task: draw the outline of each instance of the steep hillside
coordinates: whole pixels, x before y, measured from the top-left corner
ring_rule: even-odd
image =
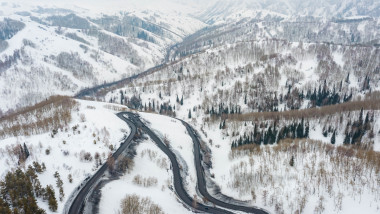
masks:
[[[107,159],[110,153],[115,151],[119,146],[122,139],[129,131],[129,127],[113,113],[127,108],[120,106],[94,102],[75,100],[65,97],[52,97],[46,101],[2,119],[0,126],[0,162],[1,166],[0,177],[2,182],[18,169],[28,174],[33,182],[32,194],[36,201],[37,205],[49,213],[53,213],[54,209],[50,205],[50,199],[46,195],[47,187],[51,188],[57,204],[56,211],[62,214],[65,204],[76,191],[78,186],[96,171]],[[12,182],[8,179],[9,185],[1,185],[3,199],[14,208],[18,206],[16,201],[24,198],[20,195],[17,199],[3,192],[7,188],[12,188]]]
[[[242,0],[238,1],[230,0],[214,0],[212,5],[197,15],[207,23],[219,23],[224,22],[229,19],[232,15],[236,14],[241,17],[249,17],[249,11],[269,11],[289,16],[309,16],[330,18],[337,17],[367,16],[376,17],[380,17],[380,3],[373,0],[367,0],[363,1],[355,0],[342,1],[338,0],[323,0],[319,1],[303,0],[282,0],[278,1],[270,0]]]
[[[111,14],[94,14],[90,17],[84,15],[81,9],[74,10],[70,9],[50,8],[3,3],[2,9],[7,9],[0,19],[0,51],[0,93],[3,101],[0,106],[0,110],[5,111],[32,104],[52,95],[60,94],[65,95],[73,95],[82,88],[120,79],[140,72],[161,63],[165,59],[166,49],[186,36],[203,27],[203,23],[185,15],[180,16],[153,11],[128,11]]]
[[[37,3],[17,0],[0,4],[0,148],[0,188],[0,209],[29,207],[32,213],[42,213],[41,208],[50,213],[84,209],[84,213],[138,213],[138,209],[148,213],[186,213],[197,209],[201,211],[227,209],[218,212],[259,209],[273,213],[379,213],[380,141],[380,3],[373,0],[323,0],[319,1],[283,0],[213,0],[206,2],[199,0],[104,0],[60,1],[41,0]],[[120,144],[124,153],[118,159],[109,156]],[[106,162],[104,166],[85,184],[89,177]],[[74,199],[77,192],[84,185],[84,190]],[[128,113],[113,115],[121,111],[133,111]],[[23,197],[14,197],[14,192],[20,193]],[[14,188],[16,183],[27,188]],[[79,92],[75,99],[69,97]]]
[[[129,87],[109,93],[105,100],[125,104],[131,101],[133,95],[142,99],[140,109],[146,105],[158,102],[156,109],[165,103],[179,107],[176,103],[178,97],[188,104],[187,109],[200,109],[204,112],[213,108],[216,113],[220,113],[221,109],[229,109],[228,113],[237,109],[241,112],[264,111],[281,111],[289,109],[297,109],[341,103],[354,99],[379,90],[379,49],[375,47],[331,45],[327,44],[301,43],[293,43],[281,40],[264,40],[260,41],[240,42],[231,45],[225,45],[190,56],[159,71],[131,83]]]
[[[139,110],[158,113],[187,120],[196,128],[206,147],[204,151],[205,165],[209,166],[210,186],[216,197],[221,194],[240,200],[247,200],[253,205],[263,207],[275,213],[285,213],[290,210],[298,210],[305,213],[315,212],[327,213],[333,210],[338,213],[345,213],[355,208],[365,209],[369,213],[377,213],[378,207],[371,206],[377,201],[373,188],[379,188],[375,181],[378,172],[372,171],[376,176],[359,178],[351,182],[330,183],[315,179],[311,180],[315,188],[297,188],[295,183],[307,183],[311,182],[295,175],[302,174],[307,178],[313,178],[317,170],[329,179],[354,175],[357,169],[348,165],[339,165],[347,170],[334,175],[331,166],[338,163],[328,161],[343,156],[348,159],[352,156],[361,163],[367,163],[362,173],[368,173],[377,166],[380,134],[379,113],[380,67],[379,48],[375,46],[293,42],[274,39],[264,39],[222,45],[198,53],[186,56],[154,73],[140,78],[119,89],[109,92],[103,99],[109,102],[120,103]],[[272,164],[260,167],[257,162]],[[367,202],[361,201],[359,197],[367,197]],[[307,168],[317,163],[318,168]],[[294,164],[287,165],[293,157]],[[339,199],[332,201],[328,197],[334,197]],[[318,154],[313,154],[314,149],[318,149]],[[360,189],[350,187],[352,183]],[[288,200],[278,195],[285,196],[292,199]],[[296,189],[300,194],[292,194]],[[360,196],[353,198],[349,195]]]

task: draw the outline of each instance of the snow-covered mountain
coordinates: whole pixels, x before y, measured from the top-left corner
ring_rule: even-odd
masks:
[[[272,213],[378,213],[380,164],[380,2],[373,0],[209,0],[54,0],[0,0],[0,182],[0,203],[0,209],[18,207],[6,190],[12,185],[12,175],[21,178],[27,172],[27,183],[33,183],[30,203],[44,209],[46,213],[65,212],[82,184],[107,161],[109,170],[94,191],[90,193],[84,209],[91,209],[90,213],[122,213],[123,201],[131,198],[156,209],[153,213],[189,213],[200,204],[215,206],[199,191],[194,142],[197,137],[200,145],[200,161],[208,190],[212,196],[226,203],[234,203],[260,207]],[[179,163],[184,189],[193,200],[192,208],[183,204],[173,186],[172,160],[142,128],[131,129],[113,114],[131,110],[137,114],[123,117],[131,119],[139,115],[142,122],[154,132],[175,155]],[[89,101],[70,98],[81,89],[117,80],[112,86],[91,90],[87,98],[98,101]],[[134,129],[136,133],[121,159],[112,159],[111,155]],[[196,131],[195,136],[177,118],[189,123]],[[149,71],[125,81],[118,80],[147,70]],[[56,200],[56,208],[49,202]],[[112,175],[116,163],[116,176]]]
[[[78,8],[42,7],[37,4],[25,5],[17,2],[1,3],[0,25],[0,93],[3,100],[0,105],[0,110],[5,111],[36,103],[54,94],[73,95],[82,88],[117,80],[140,72],[161,63],[164,59],[168,47],[180,41],[186,36],[205,26],[202,22],[183,14],[171,13],[165,13],[158,11],[131,9],[116,13],[86,13],[86,9]]]
[[[238,14],[241,18],[247,15],[247,11],[268,11],[290,16],[311,16],[329,18],[337,18],[359,16],[363,16],[380,17],[380,2],[375,0],[323,0],[319,1],[307,0],[238,0],[240,1],[232,0],[215,0],[213,5],[209,7],[197,15],[207,23],[217,23],[222,22],[234,15]]]

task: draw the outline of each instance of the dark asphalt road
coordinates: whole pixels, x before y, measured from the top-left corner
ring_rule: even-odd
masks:
[[[193,205],[193,198],[189,196],[184,187],[182,177],[181,177],[179,164],[174,153],[165,145],[157,135],[140,120],[138,115],[130,112],[122,112],[117,114],[117,116],[128,124],[131,129],[130,135],[113,155],[116,160],[121,153],[127,149],[131,143],[138,127],[147,134],[166,155],[167,155],[171,162],[173,174],[175,192],[182,201],[190,207],[193,207],[193,211],[218,214],[232,214],[232,212],[221,208],[208,206],[198,203],[194,209]],[[231,210],[242,211],[248,213],[267,214],[267,212],[257,208],[241,206],[227,203],[214,198],[207,191],[204,173],[201,163],[200,145],[199,140],[191,126],[182,120],[182,122],[186,127],[194,143],[194,150],[195,164],[197,173],[198,187],[200,193],[210,202],[218,206]],[[78,214],[82,213],[88,194],[97,182],[105,173],[108,167],[106,162],[90,179],[80,191],[72,203],[69,209],[69,214]],[[128,119],[123,116],[128,114]]]
[[[107,163],[106,163],[101,166],[101,167],[87,182],[82,188],[79,192],[78,194],[73,201],[69,209],[68,213],[71,214],[79,214],[83,212],[84,205],[89,192],[104,174],[106,171],[108,167]],[[128,124],[131,129],[131,132],[127,139],[124,142],[117,150],[113,155],[114,159],[116,160],[122,152],[128,148],[132,141],[132,140],[136,133],[136,129],[135,125],[131,122],[124,118],[122,113],[117,114],[117,116]]]
[[[184,125],[193,141],[194,151],[194,156],[197,175],[197,186],[201,195],[202,195],[207,198],[207,200],[218,206],[233,210],[246,212],[247,213],[264,214],[268,214],[268,212],[258,208],[242,206],[240,205],[230,204],[219,200],[210,195],[207,190],[205,176],[203,168],[201,164],[200,143],[198,138],[193,128],[187,123],[181,120],[181,121]]]
[[[128,112],[124,113],[129,116],[129,118],[135,125],[143,130],[156,144],[168,157],[171,161],[174,181],[174,186],[176,193],[181,200],[191,208],[193,204],[193,198],[189,196],[184,188],[182,178],[180,174],[180,169],[179,164],[176,158],[174,153],[170,150],[168,148],[155,133],[148,128],[139,118],[136,114]],[[207,206],[198,203],[196,209],[197,211],[209,213],[222,214],[228,214],[233,212],[231,212],[220,208]]]

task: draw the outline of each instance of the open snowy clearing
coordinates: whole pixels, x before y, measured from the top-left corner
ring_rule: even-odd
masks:
[[[149,197],[152,201],[160,206],[164,212],[169,214],[186,213],[191,213],[178,200],[171,187],[173,182],[172,173],[170,169],[170,163],[165,154],[149,139],[142,142],[137,146],[137,154],[134,158],[134,165],[133,169],[119,179],[120,180],[113,181],[105,185],[102,189],[102,197],[100,202],[100,206],[99,214],[115,214],[119,213],[121,200],[127,195],[137,194],[138,196],[145,197]],[[154,182],[152,182],[151,186],[138,185],[135,181],[136,176],[141,176],[142,179],[153,178]]]

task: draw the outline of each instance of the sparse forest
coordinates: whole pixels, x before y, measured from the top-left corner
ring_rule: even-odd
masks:
[[[100,168],[103,175],[85,206],[95,212],[141,213],[158,214],[169,212],[178,213],[190,212],[204,206],[214,207],[199,187],[199,165],[205,178],[205,187],[212,197],[231,205],[260,207],[271,213],[315,213],[380,212],[380,58],[379,3],[371,0],[348,0],[343,3],[337,0],[314,2],[255,0],[245,1],[227,0],[200,2],[167,0],[162,4],[151,1],[130,3],[126,9],[108,2],[94,10],[87,7],[45,6],[35,3],[1,2],[0,25],[0,205],[0,213],[8,214],[25,213],[68,213],[69,206],[81,189]],[[146,127],[131,127],[114,114],[121,111],[135,111]],[[157,147],[144,131],[150,128],[176,157],[179,166],[171,164],[162,147]],[[193,203],[185,205],[177,191],[177,183],[183,183],[183,188]],[[174,168],[179,168],[182,182],[174,181]],[[117,159],[113,154],[123,145],[128,146]]]
[[[284,140],[272,147],[262,147],[255,145],[247,145],[231,151],[229,158],[235,162],[229,170],[231,177],[226,187],[231,188],[237,197],[251,200],[269,207],[274,207],[275,213],[298,212],[302,213],[309,212],[322,213],[326,211],[331,212],[340,212],[351,200],[360,201],[365,199],[365,203],[373,207],[373,210],[379,210],[379,186],[378,182],[380,154],[372,150],[363,149],[355,146],[336,146],[318,141],[308,140]],[[333,210],[326,210],[326,207],[333,207]],[[288,199],[284,200],[282,196]]]

